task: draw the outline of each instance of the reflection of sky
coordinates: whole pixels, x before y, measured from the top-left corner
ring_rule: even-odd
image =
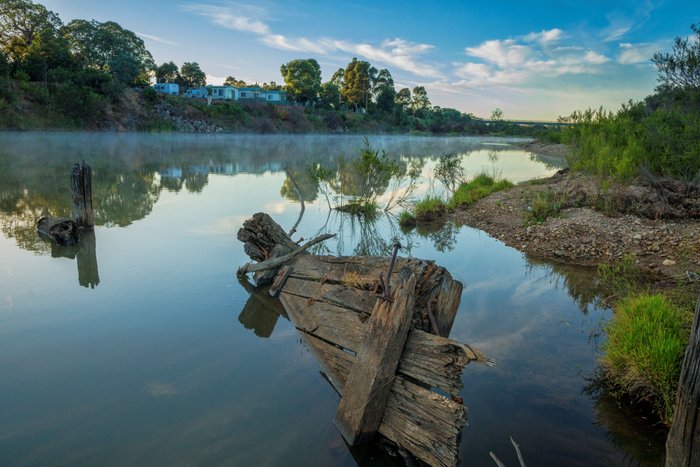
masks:
[[[162,191],[151,213],[125,228],[95,228],[100,284],[94,290],[78,286],[75,260],[38,255],[18,248],[13,240],[0,235],[0,375],[0,465],[26,462],[100,464],[105,458],[122,465],[138,458],[146,464],[185,464],[276,465],[356,465],[332,423],[338,397],[318,373],[318,365],[300,343],[292,325],[279,318],[269,339],[260,339],[237,320],[249,296],[236,281],[235,270],[247,260],[235,235],[242,222],[258,210],[268,210],[286,230],[296,222],[300,205],[282,199],[278,193],[286,177],[283,172],[263,174],[211,175],[201,193]],[[506,452],[511,434],[532,457],[552,460],[546,465],[563,465],[560,457],[548,457],[551,450],[559,450],[585,462],[590,460],[581,444],[614,464],[620,454],[605,441],[605,429],[593,426],[594,410],[581,391],[584,382],[579,372],[590,373],[595,362],[588,336],[606,316],[606,310],[593,310],[584,317],[566,291],[547,280],[547,267],[529,269],[521,254],[477,230],[460,229],[454,250],[438,253],[428,238],[413,236],[412,256],[436,260],[466,285],[452,337],[477,345],[499,363],[494,370],[470,365],[465,371],[463,395],[471,416],[461,449],[471,465],[491,465],[487,451]],[[308,204],[296,237],[312,237],[326,222],[325,199]],[[504,172],[525,174],[514,153],[499,152]],[[390,223],[385,220],[369,227],[381,238],[390,240]],[[361,239],[348,233],[341,246],[348,254]],[[474,151],[464,163],[482,162]],[[531,430],[535,422],[552,433]],[[573,447],[558,432],[578,440]],[[330,248],[340,248],[336,239]],[[339,229],[337,220],[328,224]]]

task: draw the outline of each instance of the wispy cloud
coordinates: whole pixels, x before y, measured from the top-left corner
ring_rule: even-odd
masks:
[[[264,9],[255,6],[237,5],[188,4],[183,6],[184,10],[194,13],[209,19],[212,23],[225,28],[257,35],[263,44],[280,50],[325,55],[336,54],[340,52],[354,55],[421,76],[433,78],[442,77],[438,67],[433,64],[425,63],[421,60],[422,56],[432,50],[434,45],[410,42],[400,38],[389,39],[377,44],[356,42],[332,38],[291,37],[274,32],[264,19],[266,15]]]
[[[618,63],[625,65],[635,64],[649,62],[655,52],[659,51],[662,47],[662,45],[658,43],[639,43],[635,44],[629,43],[621,43],[619,46],[621,50],[617,58]]]
[[[461,80],[454,84],[463,87],[504,86],[522,84],[543,77],[555,77],[567,74],[595,74],[600,72],[600,66],[610,61],[608,57],[597,51],[578,46],[554,46],[554,44],[566,37],[564,30],[554,29],[530,33],[518,39],[511,38],[505,39],[488,40],[476,46],[468,47],[464,49],[466,55],[479,59],[482,63],[476,62],[456,63],[454,72]]]
[[[160,37],[143,33],[139,32],[135,33],[140,37],[154,41],[160,43],[168,45],[176,46],[180,45],[180,44]]]
[[[618,9],[607,14],[606,17],[608,24],[600,33],[600,37],[605,41],[609,42],[616,41],[621,39],[630,32],[644,25],[651,17],[652,12],[656,7],[655,3],[651,0],[645,0],[635,6],[634,10],[628,11]]]

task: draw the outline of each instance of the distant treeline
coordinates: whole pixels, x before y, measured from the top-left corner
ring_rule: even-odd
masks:
[[[211,130],[212,126],[225,131],[297,132],[316,131],[339,131],[419,132],[473,134],[498,133],[531,135],[542,129],[508,125],[499,118],[494,123],[475,122],[474,116],[454,109],[432,106],[424,86],[396,90],[389,69],[379,70],[366,61],[354,59],[344,68],[337,70],[328,82],[322,82],[320,67],[315,59],[297,59],[280,66],[284,85],[272,82],[261,85],[264,89],[285,90],[292,106],[275,109],[256,103],[224,103],[206,108],[196,101],[178,102],[169,97],[156,95],[148,88],[150,81],[179,83],[181,91],[206,85],[206,75],[195,61],[184,63],[179,67],[172,61],[157,65],[139,36],[112,21],[102,22],[77,19],[64,24],[57,14],[30,0],[0,0],[0,128],[15,129],[67,128],[194,131]],[[228,77],[226,84],[240,87],[259,85]]]

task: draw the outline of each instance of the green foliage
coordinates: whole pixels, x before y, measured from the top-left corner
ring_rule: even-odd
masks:
[[[493,176],[483,173],[478,175],[471,181],[466,183],[462,183],[456,191],[447,205],[451,208],[456,208],[462,206],[468,206],[474,203],[480,199],[492,193],[505,190],[512,187],[513,183],[504,179],[497,181]]]
[[[458,154],[447,154],[440,157],[434,169],[434,176],[453,196],[461,184],[466,183],[464,172],[462,165],[462,155]]]
[[[156,78],[156,83],[176,83],[180,80],[180,76],[179,71],[177,66],[174,62],[170,61],[162,64],[156,68],[155,72]]]
[[[676,37],[672,46],[672,52],[658,52],[653,55],[652,62],[657,66],[658,74],[658,81],[664,86],[675,88],[693,89],[700,90],[700,23],[691,26],[694,35],[687,37]]]
[[[157,102],[158,98],[158,93],[151,87],[146,87],[142,92],[142,96],[146,102],[150,104],[154,104]]]
[[[314,59],[295,59],[281,66],[280,71],[285,83],[285,87],[289,97],[294,101],[305,105],[316,101],[321,87],[321,71],[318,62]]]
[[[369,101],[370,83],[370,71],[371,65],[365,61],[360,61],[354,58],[347,66],[344,72],[343,81],[343,85],[341,89],[341,93],[342,101],[356,110],[360,108],[366,108]]]
[[[691,180],[700,173],[700,107],[687,112],[677,104],[671,103],[649,111],[644,103],[630,102],[615,114],[601,110],[590,110],[572,115],[576,124],[564,131],[563,140],[572,144],[573,148],[570,164],[573,169],[592,173],[602,178],[609,177],[621,180],[629,180],[637,176],[642,168],[653,174]]]
[[[87,88],[70,83],[69,84],[55,85],[51,91],[51,106],[60,113],[72,119],[76,122],[81,122],[91,126],[98,124],[102,116],[105,109],[105,102],[103,98]]]
[[[319,95],[320,107],[324,109],[331,109],[338,110],[340,106],[340,89],[334,82],[328,81],[330,82],[323,83],[320,87]]]
[[[605,376],[614,388],[633,397],[650,403],[662,421],[668,425],[672,420],[676,388],[679,378],[682,361],[688,337],[687,321],[686,314],[680,309],[673,305],[662,295],[641,294],[622,300],[616,308],[614,316],[606,327],[608,339],[603,347],[604,353],[601,361],[605,369]]]
[[[181,84],[186,88],[191,88],[202,87],[206,85],[206,74],[201,69],[198,63],[194,62],[184,62],[180,70]]]
[[[414,210],[414,215],[417,222],[429,222],[437,220],[444,216],[447,210],[447,207],[442,199],[438,198],[439,197],[429,195],[416,203]]]
[[[549,217],[557,217],[559,214],[563,204],[560,195],[547,191],[536,191],[531,199],[526,220],[526,224],[535,224],[544,223]]]

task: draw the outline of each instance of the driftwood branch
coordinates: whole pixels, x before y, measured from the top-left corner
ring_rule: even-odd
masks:
[[[254,264],[249,263],[239,269],[237,273],[239,276],[251,272],[255,272],[277,268],[303,252],[312,246],[334,237],[337,235],[335,234],[324,234],[309,241],[302,246],[296,249],[290,253],[282,256],[262,261]]]

